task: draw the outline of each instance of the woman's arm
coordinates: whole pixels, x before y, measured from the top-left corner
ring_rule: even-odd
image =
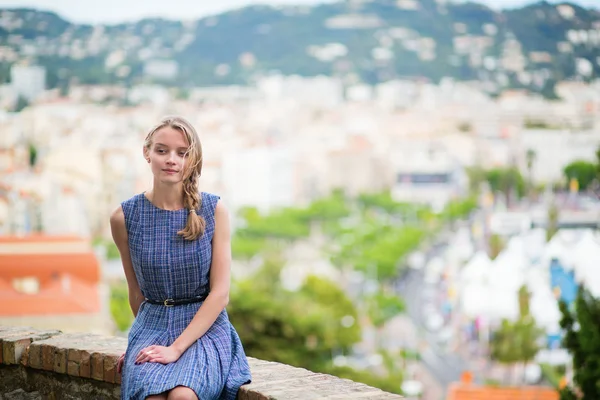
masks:
[[[119,251],[128,286],[129,299],[129,303],[134,316],[137,316],[138,311],[141,304],[145,299],[139,287],[135,274],[131,260],[128,242],[128,237],[125,222],[125,218],[123,210],[120,205],[111,215],[110,220],[111,232],[115,243]]]
[[[206,299],[188,326],[175,341],[171,346],[180,355],[197,340],[204,335],[209,328],[213,325],[219,315],[227,305],[229,300],[230,278],[231,250],[231,242],[228,212],[222,201],[218,201],[215,210],[215,229],[212,241],[212,259],[210,273],[210,292]]]

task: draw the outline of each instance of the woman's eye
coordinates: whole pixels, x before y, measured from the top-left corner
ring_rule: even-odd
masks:
[[[182,157],[186,156],[186,153],[185,152],[181,152],[178,154]]]

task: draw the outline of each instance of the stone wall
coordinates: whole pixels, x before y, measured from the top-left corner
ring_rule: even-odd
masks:
[[[120,399],[120,376],[116,371],[116,361],[126,348],[125,338],[108,337],[83,333],[62,333],[58,331],[45,331],[28,328],[0,326],[0,400],[34,399],[65,400],[78,399],[95,400]],[[249,358],[253,379],[252,383],[241,388],[238,396],[239,400],[350,399],[400,399],[401,397],[358,383],[324,374],[320,374],[278,363]]]

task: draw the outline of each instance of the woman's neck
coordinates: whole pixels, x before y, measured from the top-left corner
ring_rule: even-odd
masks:
[[[178,210],[184,208],[183,199],[183,190],[182,186],[176,187],[163,188],[159,188],[155,186],[152,190],[146,193],[149,200],[156,206],[163,209],[168,210]]]

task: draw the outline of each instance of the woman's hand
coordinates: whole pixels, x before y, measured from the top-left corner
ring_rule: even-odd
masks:
[[[119,358],[117,362],[117,367],[116,365],[117,371],[117,373],[121,374],[122,370],[123,362],[124,364],[125,353],[123,353]]]
[[[172,347],[166,347],[162,346],[152,345],[141,350],[137,357],[136,356],[135,364],[141,364],[147,362],[157,362],[163,364],[168,364],[177,361],[180,357],[182,353]]]

